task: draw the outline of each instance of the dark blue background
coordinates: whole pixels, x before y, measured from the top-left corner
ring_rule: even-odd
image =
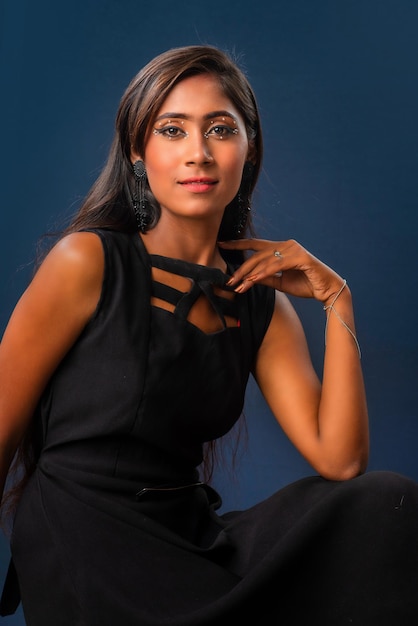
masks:
[[[259,236],[276,239],[295,238],[347,278],[355,299],[358,337],[362,347],[371,421],[371,469],[393,469],[418,479],[417,443],[418,439],[417,219],[418,83],[418,3],[413,0],[276,0],[240,0],[218,3],[161,0],[149,5],[139,0],[75,0],[71,2],[4,0],[0,9],[1,45],[1,110],[0,333],[29,277],[38,236],[57,225],[75,209],[103,166],[113,131],[113,122],[120,96],[133,75],[152,57],[170,47],[205,42],[238,53],[256,92],[264,125],[266,155],[254,209]],[[224,508],[246,506],[312,471],[287,442],[257,392],[250,385],[247,410],[248,442],[243,435],[237,467],[224,478],[217,474],[215,483],[224,491]],[[295,302],[305,324],[314,361],[319,371],[324,342],[324,315],[318,302]],[[4,572],[9,548],[3,542],[0,573]],[[3,624],[23,624],[20,610],[16,616],[4,619]]]

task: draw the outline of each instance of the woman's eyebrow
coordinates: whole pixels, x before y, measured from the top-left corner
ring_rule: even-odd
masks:
[[[190,120],[193,116],[184,113],[174,112],[167,112],[162,114],[156,118],[155,122],[165,119],[181,119]],[[229,117],[235,121],[237,120],[236,116],[230,112],[226,110],[218,110],[209,112],[203,116],[203,119],[206,120],[216,117]]]
[[[235,121],[237,121],[237,119],[235,115],[230,112],[226,110],[218,110],[210,112],[208,114],[204,116],[204,119],[209,119],[213,117],[229,117]]]

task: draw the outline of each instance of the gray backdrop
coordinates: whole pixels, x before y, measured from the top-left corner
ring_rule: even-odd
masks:
[[[1,45],[1,161],[0,333],[31,273],[37,238],[73,212],[102,167],[112,137],[114,116],[122,91],[141,66],[166,48],[205,42],[238,53],[256,92],[264,124],[266,155],[254,209],[258,231],[261,237],[277,239],[295,238],[347,278],[355,298],[358,338],[361,344],[371,419],[371,469],[391,469],[418,478],[417,442],[418,334],[416,318],[417,246],[418,47],[417,42],[418,2],[405,0],[238,0],[215,3],[160,0],[149,5],[140,0],[76,0],[61,3],[56,0],[3,0],[0,9]],[[224,507],[245,507],[311,470],[287,442],[254,387],[250,386],[246,411],[248,433],[235,468],[224,478],[217,474],[215,484],[224,492]],[[324,344],[324,315],[319,303],[295,302],[305,324],[314,361],[319,370]],[[2,579],[8,559],[7,540],[2,541],[0,560]],[[21,612],[3,620],[4,624],[24,624]]]

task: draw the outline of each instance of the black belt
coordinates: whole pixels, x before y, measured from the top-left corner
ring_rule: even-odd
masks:
[[[204,482],[199,481],[193,483],[172,485],[150,486],[146,486],[140,489],[136,494],[136,498],[139,499],[148,494],[156,492],[175,492],[192,488],[199,486],[206,486]]]

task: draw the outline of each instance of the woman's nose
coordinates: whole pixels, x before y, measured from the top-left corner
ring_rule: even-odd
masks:
[[[187,163],[193,164],[198,163],[209,163],[213,161],[213,157],[210,148],[208,136],[200,131],[200,130],[189,134],[187,141],[187,146],[186,157]]]

